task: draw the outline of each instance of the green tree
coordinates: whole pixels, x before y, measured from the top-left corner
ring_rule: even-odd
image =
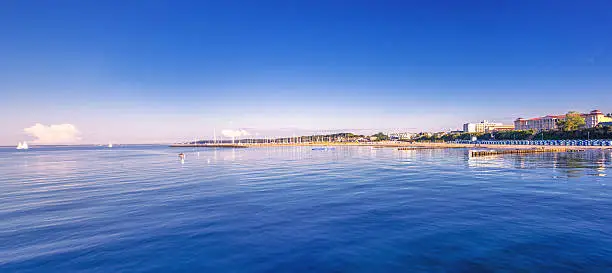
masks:
[[[388,140],[389,138],[388,136],[381,132],[378,133],[371,136],[378,138],[376,139],[382,141],[384,140]]]
[[[580,113],[573,111],[569,111],[566,115],[565,119],[557,121],[557,124],[560,129],[567,132],[568,131],[574,131],[579,129],[585,126],[586,123],[584,118],[582,117]]]

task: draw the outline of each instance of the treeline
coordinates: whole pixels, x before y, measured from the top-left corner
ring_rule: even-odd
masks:
[[[471,140],[474,135],[479,140],[551,140],[589,139],[612,139],[612,127],[607,126],[605,127],[600,127],[568,131],[556,130],[537,132],[533,130],[499,131],[501,132],[487,133],[464,133],[442,134],[435,134],[431,136],[420,136],[414,140],[419,141],[440,141]]]
[[[336,133],[334,134],[325,134],[302,136],[289,137],[269,138],[245,138],[235,139],[233,142],[236,143],[272,143],[270,142],[279,143],[287,143],[310,142],[340,141],[355,141],[356,139],[365,137],[364,135],[360,135],[351,133]],[[231,139],[219,139],[215,141],[211,140],[199,140],[195,143],[199,144],[220,143],[232,143]],[[191,144],[194,144],[194,142],[187,142]]]
[[[471,140],[475,136],[479,140],[524,140],[528,139],[534,135],[536,131],[530,130],[519,130],[515,131],[506,131],[490,133],[458,133],[440,134],[440,133],[432,135],[419,135],[413,140],[420,141],[443,141],[466,140]]]
[[[569,131],[546,131],[537,133],[534,139],[542,139],[542,135],[544,140],[576,139],[612,139],[612,127],[608,126],[599,127],[584,129]]]
[[[314,135],[302,136],[288,137],[284,137],[269,139],[240,139],[241,142],[266,143],[272,141],[272,142],[283,143],[309,142],[315,142],[338,141],[353,141],[356,139],[366,137],[363,135],[359,135],[351,133],[337,133],[333,134],[326,134]]]
[[[359,135],[351,133],[337,133],[333,134],[301,136],[291,137],[276,138],[275,141],[280,142],[310,142],[327,141],[350,140],[365,137],[364,135]]]

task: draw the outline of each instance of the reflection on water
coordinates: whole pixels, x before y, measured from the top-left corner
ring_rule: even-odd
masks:
[[[261,160],[279,159],[288,160],[302,160],[321,159],[330,160],[328,159],[340,160],[354,158],[376,158],[377,154],[377,150],[384,150],[382,149],[374,149],[370,147],[336,147],[326,150],[313,150],[313,147],[298,147],[283,146],[279,147],[257,147],[245,149],[241,148],[232,149],[226,148],[207,148],[200,150],[201,154],[201,158],[211,162],[224,161],[238,161]],[[392,151],[390,148],[386,151]]]
[[[175,149],[159,147],[81,148],[59,147],[16,153],[13,149],[0,151],[0,272],[403,272],[608,272],[611,264],[612,189],[609,185],[610,152],[548,153],[486,157],[470,157],[467,149],[399,150],[394,148],[338,147],[333,150],[314,150],[310,147],[278,147],[238,149]],[[178,153],[186,153],[184,163],[177,159]]]
[[[607,176],[606,170],[610,167],[611,158],[612,156],[607,150],[589,150],[582,152],[556,153],[511,154],[505,155],[488,156],[470,157],[468,152],[464,157],[469,167],[476,168],[506,168],[529,169],[545,168],[554,170],[554,174],[563,177],[578,177],[586,175],[595,176]]]

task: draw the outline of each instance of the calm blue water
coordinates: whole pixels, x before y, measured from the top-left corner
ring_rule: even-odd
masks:
[[[60,147],[34,149],[21,153],[12,148],[0,149],[0,272],[612,272],[612,188],[611,151],[564,154],[509,155],[500,157],[470,158],[464,149],[409,151],[400,151],[391,148],[341,147],[328,151],[315,151],[306,147],[234,149],[199,149],[199,157],[192,148],[176,149],[161,147],[134,146],[113,148]],[[179,152],[186,152],[186,160],[182,165],[177,156]]]

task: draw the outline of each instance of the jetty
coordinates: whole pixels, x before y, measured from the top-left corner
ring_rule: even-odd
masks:
[[[488,156],[500,155],[509,154],[520,154],[543,153],[548,153],[571,152],[581,152],[586,150],[584,149],[578,149],[556,148],[542,148],[538,149],[516,149],[494,150],[470,150],[469,154],[471,157]]]

